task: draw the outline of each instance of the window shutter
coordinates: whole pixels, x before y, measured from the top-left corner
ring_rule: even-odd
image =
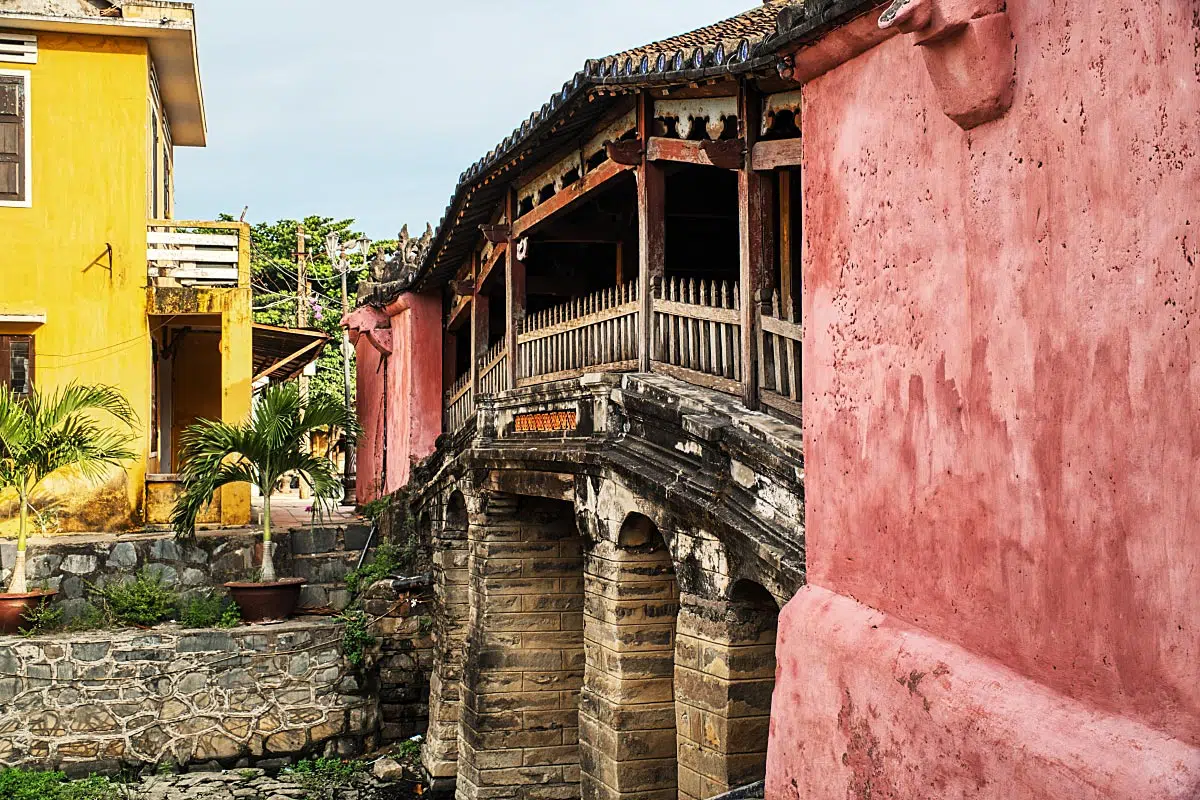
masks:
[[[0,201],[24,201],[26,178],[25,173],[25,103],[23,78],[18,76],[0,76]]]

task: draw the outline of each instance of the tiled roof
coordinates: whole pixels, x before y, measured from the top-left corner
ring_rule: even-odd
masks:
[[[607,102],[581,102],[596,86],[620,86],[631,89],[661,85],[677,85],[724,75],[741,74],[770,67],[781,46],[821,37],[827,30],[886,0],[770,0],[732,18],[648,45],[598,59],[592,59],[498,145],[463,172],[437,229],[428,254],[412,281],[419,288],[450,277],[468,254],[475,241],[473,235],[454,236],[459,228],[467,234],[487,221],[504,194],[499,177],[532,151],[554,148],[601,117],[609,106]]]
[[[735,16],[707,26],[597,60],[588,62],[588,66],[604,63],[611,69],[615,63],[619,75],[625,71],[626,61],[629,60],[629,74],[644,74],[651,72],[677,71],[689,67],[696,68],[706,65],[719,66],[729,59],[749,58],[749,52],[739,54],[739,48],[743,41],[751,48],[765,38],[776,33],[777,18],[781,9],[789,5],[803,5],[791,0],[768,0],[755,7]],[[683,54],[682,62],[675,62],[676,54]],[[702,53],[699,65],[696,56],[697,49]],[[718,46],[722,46],[722,54],[717,53]]]

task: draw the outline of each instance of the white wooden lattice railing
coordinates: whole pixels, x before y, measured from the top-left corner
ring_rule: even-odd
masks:
[[[654,368],[691,382],[734,393],[739,392],[738,383],[742,379],[739,288],[736,282],[698,280],[669,277],[663,280],[661,290],[653,301],[652,357]]]
[[[761,327],[759,366],[760,395],[763,403],[799,418],[801,414],[802,390],[802,358],[803,326],[792,320],[793,313],[787,302],[781,307],[780,295],[777,290],[772,296],[770,307],[764,310],[760,317]]]
[[[471,382],[471,373],[469,370],[457,378],[446,393],[446,399],[445,406],[446,410],[445,431],[449,433],[455,433],[470,419],[474,417],[474,399]]]
[[[533,314],[526,318],[523,332],[517,336],[517,348],[520,385],[545,382],[574,376],[590,369],[612,371],[636,368],[638,356],[637,330],[638,302],[636,282],[602,290],[561,305]]]

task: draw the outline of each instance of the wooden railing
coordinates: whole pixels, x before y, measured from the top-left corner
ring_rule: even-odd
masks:
[[[638,303],[636,283],[631,282],[624,285],[605,289],[556,307],[533,314],[525,319],[524,332],[517,335],[518,384],[522,386],[573,377],[588,371],[615,371],[636,369],[638,356],[637,329]]]
[[[652,360],[654,369],[692,383],[732,393],[739,393],[742,376],[740,333],[740,301],[738,283],[667,277],[653,301]]]
[[[509,388],[509,381],[506,342],[502,340],[492,346],[481,360],[479,366],[479,392],[480,396],[493,395]]]
[[[249,236],[247,223],[152,220],[147,224],[147,268],[151,284],[157,286],[187,286],[191,285],[224,286],[249,285]]]
[[[802,395],[802,358],[803,326],[791,320],[793,314],[787,303],[782,309],[778,291],[773,294],[770,305],[761,315],[761,330],[759,368],[760,394],[763,403],[800,419]]]
[[[445,406],[446,410],[445,431],[449,433],[455,433],[469,420],[474,417],[474,398],[472,390],[471,373],[468,371],[454,381],[451,387],[446,393]]]

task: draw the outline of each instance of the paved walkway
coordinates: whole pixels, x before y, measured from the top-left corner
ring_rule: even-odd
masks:
[[[282,529],[308,527],[312,522],[312,500],[302,499],[294,494],[274,494],[272,498],[272,527]],[[323,518],[317,524],[336,526],[363,521],[362,517],[356,514],[353,506],[336,506],[331,509],[327,509]],[[255,520],[261,520],[263,501],[261,497],[257,497],[252,500]]]

